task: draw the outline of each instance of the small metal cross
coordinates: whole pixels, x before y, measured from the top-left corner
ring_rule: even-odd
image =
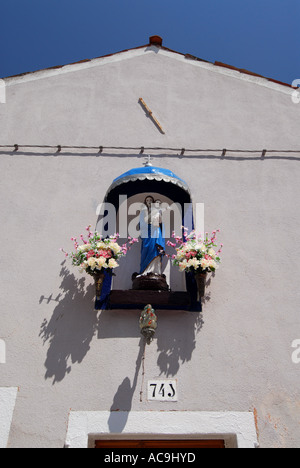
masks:
[[[150,167],[152,166],[151,159],[151,155],[148,155],[147,158],[146,162],[144,164],[145,167]]]

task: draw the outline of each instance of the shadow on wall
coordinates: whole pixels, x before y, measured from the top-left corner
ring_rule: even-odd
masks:
[[[136,362],[136,368],[134,376],[132,386],[129,377],[126,377],[120,385],[114,397],[112,405],[110,409],[110,417],[109,415],[108,425],[111,433],[121,433],[126,425],[129,413],[131,409],[133,397],[136,389],[137,384],[145,349],[146,344],[144,338],[141,338],[139,346],[140,348],[138,356]]]
[[[48,347],[47,355],[45,363],[46,370],[45,379],[53,379],[53,385],[63,380],[71,371],[73,364],[82,362],[90,349],[90,345],[94,337],[98,339],[140,337],[139,321],[140,311],[136,310],[116,311],[103,311],[99,312],[94,310],[94,284],[86,284],[87,276],[77,279],[67,268],[64,261],[60,272],[61,282],[60,288],[62,292],[55,298],[41,296],[39,302],[57,302],[50,320],[45,319],[41,325],[39,336]],[[151,346],[157,345],[157,363],[161,375],[168,377],[175,376],[178,372],[181,365],[191,360],[193,352],[196,346],[196,337],[204,324],[202,314],[182,311],[157,311],[158,319],[158,327],[154,341]],[[139,354],[136,363],[136,370],[132,386],[128,377],[121,384],[116,394],[111,411],[118,409],[125,411],[130,410],[132,398],[135,389],[144,349],[144,341],[141,337]]]
[[[179,311],[171,313],[173,315],[167,313],[161,316],[159,322],[159,326],[156,333],[157,341],[158,356],[157,363],[160,370],[160,375],[163,375],[167,377],[174,377],[178,372],[181,365],[191,360],[193,352],[196,346],[196,337],[202,328],[204,323],[202,314],[198,313],[184,312]]]
[[[97,313],[94,308],[94,288],[93,284],[85,286],[86,277],[84,277],[78,280],[63,264],[60,273],[62,280],[60,287],[63,293],[58,295],[56,299],[48,298],[41,296],[39,303],[46,301],[56,301],[57,305],[50,320],[45,319],[41,325],[40,336],[45,344],[49,346],[45,363],[46,370],[45,379],[53,379],[53,384],[62,381],[67,374],[70,373],[72,364],[81,363],[88,352],[90,348],[90,344],[97,330],[98,324],[98,320]]]
[[[159,325],[156,336],[151,346],[155,346],[157,342],[157,350],[159,354],[157,362],[160,369],[160,375],[164,374],[166,377],[175,376],[178,372],[181,364],[191,360],[193,352],[196,346],[196,336],[201,329],[204,323],[202,314],[194,313],[183,313],[179,312],[174,315],[164,311],[161,315],[159,321]],[[119,386],[113,400],[108,421],[108,425],[111,433],[122,433],[126,425],[132,406],[132,401],[136,390],[139,373],[142,372],[141,368],[145,351],[148,346],[144,338],[141,338],[139,346],[140,348],[136,363],[136,368],[132,385],[129,377],[126,377]],[[141,394],[144,392],[144,383],[142,378]]]
[[[168,377],[175,376],[178,372],[180,365],[191,360],[193,352],[196,346],[196,337],[202,328],[204,324],[202,313],[195,312],[156,310],[158,318],[158,327],[151,348],[157,346],[157,362],[161,375]],[[117,338],[138,337],[140,333],[139,324],[140,311],[125,310],[121,311],[115,310],[112,311],[108,310],[100,313],[98,325],[98,339],[111,338]]]

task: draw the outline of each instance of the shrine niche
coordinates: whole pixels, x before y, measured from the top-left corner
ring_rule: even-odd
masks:
[[[133,289],[138,290],[147,290],[168,291],[169,287],[166,280],[166,276],[162,272],[162,264],[165,253],[166,246],[165,231],[165,226],[163,222],[163,211],[170,209],[169,204],[166,208],[162,208],[162,203],[160,199],[155,199],[152,195],[148,195],[145,199],[144,204],[142,205],[139,218],[140,234],[142,244],[141,249],[141,264],[139,273],[134,273],[132,277],[133,283]]]
[[[182,226],[187,227],[191,232],[194,226],[191,194],[187,183],[170,170],[152,166],[149,161],[145,167],[134,168],[115,179],[107,191],[103,210],[98,219],[97,228],[104,235],[111,235],[115,232],[120,233],[120,238],[138,237],[139,241],[119,267],[113,282],[111,277],[107,277],[104,283],[102,295],[102,308],[121,309],[143,309],[147,304],[151,304],[154,309],[200,310],[201,306],[197,301],[197,286],[193,274],[179,275],[171,266],[166,254],[167,242],[176,231],[178,235],[182,236]],[[115,224],[108,218],[108,212],[113,207],[115,211]]]

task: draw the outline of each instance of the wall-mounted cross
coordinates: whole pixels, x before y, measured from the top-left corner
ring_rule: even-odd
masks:
[[[165,132],[162,127],[160,123],[157,119],[153,114],[151,110],[142,98],[139,98],[139,102],[146,112],[146,113],[150,118],[158,129],[162,134],[165,134]]]
[[[151,167],[152,165],[151,159],[151,155],[149,155],[145,158],[146,160],[144,164],[145,167]]]

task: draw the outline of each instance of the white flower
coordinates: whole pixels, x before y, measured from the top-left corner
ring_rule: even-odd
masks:
[[[182,273],[187,267],[188,269],[188,264],[187,260],[183,260],[183,262],[180,262],[179,265],[179,269]]]
[[[90,250],[91,250],[91,245],[89,244],[85,244],[78,247],[78,249],[79,252],[86,252]]]
[[[197,242],[196,241],[193,247],[193,250],[199,251],[203,253],[206,253],[206,248],[205,244]]]
[[[208,251],[208,255],[210,256],[214,259],[216,257],[216,253],[214,249],[210,248]]]
[[[117,268],[119,266],[115,259],[111,259],[113,258],[109,259],[108,266],[109,268],[114,269],[112,268]]]
[[[213,269],[218,269],[218,266],[216,262],[212,259],[212,260],[209,261],[209,267]]]
[[[193,267],[194,269],[198,269],[200,264],[200,261],[195,258],[192,258],[194,259],[190,259],[187,263],[188,268],[189,267]]]
[[[97,265],[96,263],[96,259],[94,257],[90,257],[87,261],[88,266],[93,270],[95,269]]]
[[[121,250],[121,246],[120,248],[119,244],[115,243],[111,243],[109,246],[110,248],[114,253],[115,254],[119,254]]]
[[[104,267],[105,267],[106,261],[106,259],[105,258],[101,256],[101,257],[96,260],[98,268],[100,269]]]
[[[204,270],[208,268],[209,266],[209,260],[207,260],[204,258],[202,258],[200,264],[202,269]]]
[[[176,256],[178,260],[182,260],[185,256],[185,251],[181,249],[177,249],[177,254]]]

